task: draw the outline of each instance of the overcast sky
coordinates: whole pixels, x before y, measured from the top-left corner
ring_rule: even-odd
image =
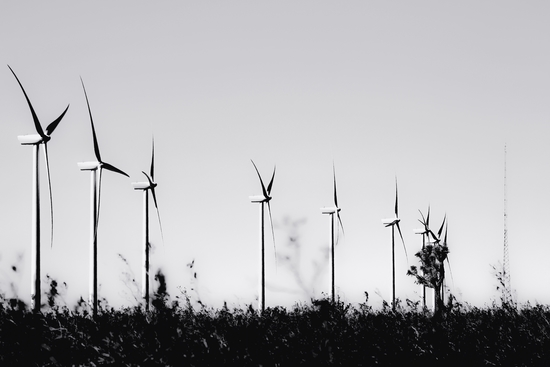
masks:
[[[450,290],[459,300],[482,306],[499,298],[493,266],[500,266],[503,254],[504,144],[508,146],[508,222],[512,284],[519,302],[550,302],[548,263],[550,248],[546,226],[550,219],[550,168],[547,163],[550,156],[550,41],[549,4],[545,2],[477,1],[446,2],[302,1],[254,2],[128,1],[84,3],[59,1],[33,2],[3,1],[0,8],[0,155],[5,179],[0,181],[0,291],[30,301],[31,195],[32,148],[20,145],[16,136],[35,133],[32,118],[23,95],[7,64],[13,68],[29,95],[44,128],[70,103],[70,108],[49,143],[55,215],[54,249],[49,248],[47,186],[41,159],[43,280],[47,274],[69,286],[64,298],[70,306],[88,293],[90,173],[80,171],[76,163],[95,159],[86,104],[79,77],[86,85],[103,159],[129,173],[131,179],[105,171],[98,240],[100,293],[112,306],[135,305],[133,286],[124,280],[124,274],[133,272],[140,285],[142,196],[130,184],[145,179],[140,171],[149,169],[152,133],[156,143],[156,182],[165,241],[162,245],[158,224],[151,210],[152,272],[163,269],[173,298],[185,288],[190,296],[216,308],[224,303],[244,306],[257,300],[259,272],[258,207],[248,199],[262,191],[250,159],[255,161],[266,182],[277,165],[271,203],[279,261],[276,266],[272,240],[267,238],[267,306],[289,306],[329,292],[328,258],[329,220],[319,209],[332,204],[332,163],[336,168],[339,201],[345,232],[336,249],[336,283],[338,293],[344,302],[363,302],[365,290],[374,306],[391,299],[391,232],[380,220],[393,215],[396,176],[399,184],[401,227],[408,253],[408,262],[400,243],[396,243],[397,296],[418,301],[420,288],[404,273],[417,262],[413,255],[421,246],[421,238],[412,231],[419,226],[419,211],[431,207],[431,221],[436,230],[447,213],[452,276]],[[290,246],[290,235],[299,246]]]

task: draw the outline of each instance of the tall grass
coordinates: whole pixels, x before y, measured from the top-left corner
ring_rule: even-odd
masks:
[[[442,364],[476,366],[525,366],[550,365],[550,310],[548,306],[526,304],[518,308],[493,305],[485,308],[472,307],[451,301],[443,318],[435,320],[430,312],[420,309],[417,303],[409,301],[405,304],[399,301],[394,312],[387,304],[382,310],[374,310],[365,302],[356,307],[340,302],[333,304],[325,299],[306,304],[298,304],[289,309],[280,307],[268,308],[261,314],[251,307],[230,309],[226,304],[220,310],[206,307],[194,308],[188,297],[183,303],[169,302],[164,292],[159,292],[157,309],[147,313],[140,306],[116,310],[103,306],[95,320],[84,310],[71,310],[66,306],[57,306],[37,314],[4,299],[0,306],[0,365],[34,365],[49,366],[96,365],[137,366],[149,365],[170,366],[188,365],[193,366],[279,366],[302,365],[337,366],[430,366]]]

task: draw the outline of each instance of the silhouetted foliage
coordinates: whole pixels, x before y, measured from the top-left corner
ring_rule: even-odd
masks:
[[[158,283],[157,289],[154,293],[154,297],[153,298],[152,303],[156,310],[160,311],[168,308],[169,296],[167,289],[166,279],[164,274],[162,272],[160,268],[155,275],[155,279]]]
[[[58,282],[47,274],[46,277],[48,284],[48,289],[45,291],[47,302],[48,307],[51,309],[58,307],[57,300],[61,298],[63,293],[67,290],[67,283],[63,282],[60,290]]]
[[[504,270],[501,264],[499,264],[498,268],[491,264],[493,270],[493,274],[497,280],[497,284],[496,289],[500,294],[500,301],[503,308],[516,308],[517,304],[512,300],[514,299],[507,300],[505,296],[506,286],[504,274]]]
[[[11,301],[4,299],[0,306],[0,366],[24,365],[61,366],[82,365],[151,366],[207,365],[224,366],[288,366],[292,365],[347,366],[403,366],[463,365],[472,366],[542,366],[550,363],[550,308],[546,306],[532,306],[528,304],[518,309],[504,309],[495,305],[483,309],[464,305],[449,297],[446,318],[435,322],[428,313],[418,309],[419,302],[397,300],[395,312],[388,306],[376,312],[364,302],[357,307],[338,301],[333,303],[326,299],[319,299],[287,309],[282,307],[267,308],[261,315],[251,306],[230,309],[226,303],[220,310],[205,308],[195,310],[190,306],[164,308],[162,312],[146,312],[139,306],[117,310],[102,307],[94,319],[87,311],[75,312],[60,306],[56,312],[34,313],[24,308],[11,307]],[[159,300],[167,295],[158,287]]]
[[[420,273],[416,266],[411,266],[407,273],[407,275],[415,277],[415,283],[434,289],[436,303],[435,306],[435,314],[438,318],[444,310],[444,304],[441,296],[441,292],[443,281],[445,277],[444,262],[447,258],[449,250],[445,243],[434,244],[428,244],[414,255],[420,260]]]

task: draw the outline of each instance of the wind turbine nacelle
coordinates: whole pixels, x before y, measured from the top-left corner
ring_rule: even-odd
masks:
[[[340,209],[336,207],[323,207],[319,210],[321,210],[322,214],[333,214],[340,211]]]
[[[135,190],[146,190],[150,188],[150,186],[149,182],[133,182],[131,183]]]
[[[249,196],[249,200],[250,199],[252,203],[259,203],[267,201],[267,199],[262,195],[256,195],[254,196]]]
[[[382,219],[382,223],[387,226],[393,225],[394,224],[400,221],[400,219],[398,218],[389,218],[387,219]]]
[[[22,135],[18,136],[18,138],[19,142],[23,145],[35,145],[41,143],[43,140],[42,136],[38,134],[32,134],[30,135]]]
[[[93,162],[78,162],[77,164],[80,170],[84,171],[89,170],[91,171],[96,170],[100,167],[101,163],[96,161],[91,161]]]

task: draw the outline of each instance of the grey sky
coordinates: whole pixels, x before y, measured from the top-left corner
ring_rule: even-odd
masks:
[[[269,4],[246,1],[224,2],[161,2],[122,1],[87,4],[60,1],[27,3],[9,1],[0,5],[0,60],[15,69],[45,126],[70,102],[71,106],[49,145],[56,215],[55,248],[47,248],[48,230],[44,227],[43,272],[69,284],[68,303],[88,293],[89,177],[78,170],[76,162],[93,159],[92,139],[79,75],[86,84],[103,158],[132,175],[132,180],[104,174],[99,238],[101,295],[114,305],[128,304],[120,274],[127,270],[116,254],[123,254],[140,280],[141,195],[130,187],[149,167],[151,134],[155,133],[157,193],[167,242],[162,246],[157,225],[152,223],[153,267],[165,270],[172,295],[178,295],[177,285],[190,289],[193,278],[185,265],[195,259],[198,289],[204,302],[214,305],[252,302],[257,295],[258,259],[258,210],[247,197],[261,192],[250,158],[266,178],[277,164],[272,203],[278,251],[288,253],[285,217],[306,220],[300,227],[301,272],[308,283],[316,270],[311,262],[322,263],[329,236],[328,220],[318,208],[332,203],[332,161],[336,166],[341,214],[347,232],[336,251],[336,277],[340,295],[349,302],[362,302],[365,289],[375,304],[391,298],[391,233],[379,220],[392,215],[395,175],[399,179],[401,224],[409,254],[408,266],[400,247],[397,252],[397,295],[417,299],[418,288],[405,273],[422,241],[412,231],[419,226],[417,213],[431,205],[434,227],[448,214],[450,255],[454,280],[450,290],[462,300],[481,305],[498,297],[491,266],[502,260],[503,216],[503,145],[508,144],[509,239],[513,285],[520,301],[550,302],[550,295],[539,286],[550,280],[544,270],[550,250],[544,223],[550,220],[548,157],[550,61],[548,3],[499,1],[447,3],[431,1],[407,2],[280,2]],[[30,211],[31,149],[18,144],[17,135],[33,133],[32,120],[23,96],[7,66],[0,73],[0,152],[6,177],[0,184],[0,234],[0,289],[9,293],[9,282],[17,284],[19,296],[27,300],[30,287]],[[282,261],[276,271],[272,246],[268,240],[268,306],[307,300]],[[323,271],[315,284],[315,295],[329,291],[328,272]],[[21,253],[20,273],[9,270]],[[43,217],[47,219],[47,204],[43,199]]]

